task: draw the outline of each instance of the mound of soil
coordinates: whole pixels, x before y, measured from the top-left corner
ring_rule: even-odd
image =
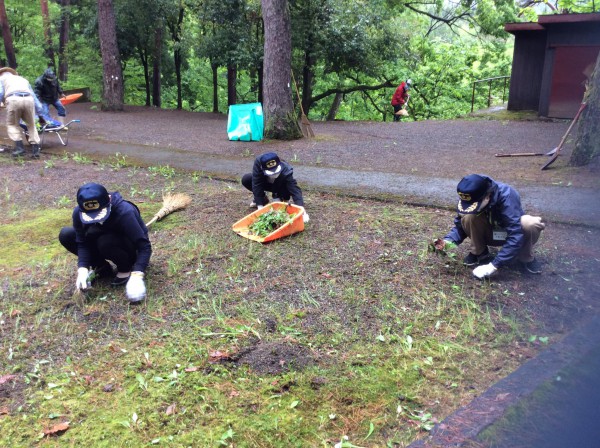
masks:
[[[289,342],[274,342],[270,343],[260,343],[246,349],[240,353],[236,361],[238,365],[247,365],[258,374],[270,374],[275,375],[287,371],[299,371],[304,369],[309,366],[314,365],[316,361],[311,351],[303,346],[293,344]]]

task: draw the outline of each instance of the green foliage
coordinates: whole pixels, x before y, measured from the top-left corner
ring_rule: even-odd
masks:
[[[251,233],[261,237],[265,237],[280,227],[287,223],[292,221],[295,215],[296,214],[289,214],[284,210],[275,210],[272,206],[269,211],[259,216],[249,227]]]
[[[483,2],[448,5],[440,1],[419,13],[397,0],[381,0],[348,2],[341,0],[292,0],[289,7],[292,15],[293,67],[300,89],[306,72],[310,75],[313,96],[331,89],[347,89],[359,85],[377,85],[389,80],[395,84],[408,77],[414,78],[415,86],[409,107],[410,119],[450,118],[470,111],[472,80],[509,74],[510,67],[510,49],[502,29],[503,22],[515,20],[515,11],[511,2],[504,0],[487,0]],[[206,111],[213,109],[213,75],[211,64],[216,66],[218,109],[225,112],[227,105],[226,66],[236,66],[238,74],[236,88],[239,103],[257,101],[258,68],[262,58],[262,24],[259,0],[196,1],[156,0],[120,0],[115,2],[118,41],[124,67],[125,99],[128,104],[148,104],[156,26],[163,26],[161,65],[161,91],[163,107],[172,108],[177,104],[174,52],[181,51],[183,65],[181,82],[183,109]],[[71,30],[67,51],[69,66],[68,79],[62,83],[64,89],[90,87],[93,101],[100,100],[103,82],[96,21],[96,3],[91,0],[80,0],[69,7]],[[7,0],[7,12],[15,40],[20,72],[33,82],[49,62],[44,57],[42,24],[38,1]],[[392,88],[375,91],[358,91],[343,95],[336,117],[345,120],[391,119],[390,98],[393,92]],[[335,95],[331,95],[310,106],[310,119],[324,119],[329,114]],[[54,50],[58,52],[58,30],[61,11],[59,4],[50,2],[51,28]],[[433,15],[464,14],[464,18],[448,25],[422,13]],[[482,90],[476,97],[476,107],[486,107],[487,94]],[[179,7],[183,7],[183,19],[179,17]],[[498,90],[492,96],[501,98]]]

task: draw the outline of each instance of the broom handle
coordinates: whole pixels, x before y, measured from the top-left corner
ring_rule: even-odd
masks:
[[[302,103],[296,81],[292,70],[291,72],[292,80],[294,84],[295,88],[298,98],[299,104],[301,111],[302,115],[305,115],[303,108]]]
[[[586,102],[582,102],[579,109],[571,123],[566,132],[562,138],[557,148],[557,153],[561,149],[567,137],[571,131],[573,127],[578,120],[582,112],[586,106]]]
[[[147,228],[151,226],[151,225],[157,221],[158,217],[158,215],[155,215],[150,221],[145,224]]]

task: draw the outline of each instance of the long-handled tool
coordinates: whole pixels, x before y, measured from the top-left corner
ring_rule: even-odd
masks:
[[[546,170],[558,157],[562,148],[562,147],[565,142],[567,137],[582,113],[586,106],[587,102],[582,102],[578,111],[569,127],[560,142],[558,146],[548,153],[548,155],[552,155],[552,158],[542,166],[541,170]]]
[[[546,153],[511,153],[507,154],[497,153],[496,152],[495,157],[520,157],[539,156],[550,155],[552,154]]]
[[[292,70],[291,76],[292,74],[292,79],[294,84],[298,99],[301,112],[301,126],[302,132],[305,137],[314,137],[315,135],[313,131],[310,123],[303,109],[302,102],[294,75]]]

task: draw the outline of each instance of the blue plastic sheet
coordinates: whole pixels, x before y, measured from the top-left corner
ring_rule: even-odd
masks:
[[[261,103],[249,103],[229,106],[227,132],[229,140],[248,141],[260,141],[263,139],[264,125],[264,117]]]

